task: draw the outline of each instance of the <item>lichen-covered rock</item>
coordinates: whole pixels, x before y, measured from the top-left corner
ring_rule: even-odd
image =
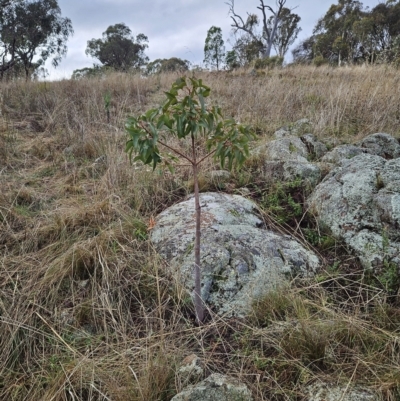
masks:
[[[319,166],[312,163],[293,161],[266,161],[264,164],[263,173],[267,182],[275,183],[276,182],[292,182],[298,179],[300,179],[304,185],[306,191],[310,188],[314,188],[321,179],[321,170]]]
[[[317,140],[314,135],[310,134],[306,134],[302,136],[301,135],[301,140],[306,146],[309,154],[313,160],[318,160],[322,157],[327,153],[327,148],[325,144]]]
[[[381,399],[377,393],[369,389],[365,388],[343,385],[338,385],[318,382],[308,386],[305,390],[305,396],[304,401],[380,401]]]
[[[400,241],[399,237],[400,219],[400,158],[388,161],[379,156],[368,154],[362,154],[343,162],[342,166],[332,170],[316,188],[308,200],[310,210],[318,219],[320,224],[327,226],[336,237],[344,240],[360,259],[364,267],[369,268],[381,267],[386,262],[400,265]]]
[[[203,378],[204,372],[204,365],[202,360],[195,354],[192,354],[186,357],[185,357],[180,366],[177,372],[176,377],[176,381],[180,388],[185,387],[190,384],[194,384],[198,382]]]
[[[400,157],[400,145],[398,140],[393,137],[389,134],[385,133],[376,133],[366,137],[358,144],[360,148],[366,149],[369,153],[380,156],[386,159],[392,159]]]
[[[358,155],[362,154],[367,153],[367,150],[354,145],[350,145],[346,144],[347,145],[341,145],[336,147],[332,150],[325,154],[320,160],[325,163],[330,163],[336,165],[342,165],[342,163],[349,159],[351,159]]]
[[[275,138],[279,139],[283,138],[287,136],[299,136],[309,132],[312,127],[312,123],[308,119],[304,118],[304,119],[297,120],[297,121],[281,128],[274,133]]]
[[[317,256],[291,237],[282,235],[266,229],[256,210],[255,204],[241,196],[218,193],[201,193],[200,198],[202,216],[201,229],[202,298],[220,314],[243,316],[250,312],[253,301],[280,285],[287,276],[304,275],[312,274],[320,264]],[[193,272],[194,258],[195,214],[194,197],[164,210],[156,219],[156,224],[151,233],[151,239],[156,249],[168,262],[173,272],[191,293],[194,287]]]
[[[318,166],[308,161],[307,158],[311,157],[309,153],[306,145],[299,137],[291,136],[285,136],[280,139],[274,140],[268,143],[263,152],[259,151],[265,159],[264,166],[264,175],[267,181],[283,181],[288,182],[300,179],[306,184],[313,188],[321,179],[321,172]]]
[[[280,139],[273,140],[267,144],[265,155],[267,160],[274,161],[288,160],[295,161],[303,162],[307,163],[308,152],[307,147],[302,141],[299,137],[291,136],[287,136]]]
[[[326,146],[320,142],[311,134],[305,133],[311,126],[309,119],[302,119],[286,127],[279,129],[274,135],[276,139],[271,141],[264,146],[260,146],[252,152],[257,153],[264,159],[264,175],[267,182],[278,181],[290,182],[299,179],[311,189],[321,180],[322,176],[320,168],[317,164],[311,163],[310,160],[317,160],[327,151]]]
[[[252,401],[253,399],[251,394],[247,386],[239,382],[237,379],[215,373],[211,375],[203,381],[195,385],[189,386],[181,392],[173,397],[170,401],[248,401]]]

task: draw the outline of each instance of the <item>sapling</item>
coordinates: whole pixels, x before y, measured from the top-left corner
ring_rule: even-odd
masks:
[[[202,323],[204,319],[204,305],[201,295],[201,277],[200,262],[201,210],[199,196],[199,185],[198,176],[200,164],[209,157],[213,156],[223,169],[226,164],[229,170],[235,165],[241,166],[248,155],[248,142],[252,135],[248,128],[237,123],[232,119],[224,119],[220,107],[206,104],[205,98],[210,95],[210,88],[202,83],[201,79],[181,77],[175,81],[169,91],[165,93],[167,99],[161,107],[151,109],[137,117],[131,117],[127,120],[126,127],[129,137],[126,148],[132,162],[132,152],[136,155],[133,162],[140,161],[146,164],[152,164],[154,170],[158,164],[164,165],[172,171],[175,163],[183,160],[191,166],[193,174],[196,224],[194,249],[195,253],[194,268],[194,301],[197,323]],[[181,141],[189,141],[188,152],[171,144],[170,137],[176,137]],[[205,147],[204,154],[197,151],[201,145]]]
[[[110,109],[111,99],[111,95],[109,91],[107,91],[103,97],[104,101],[104,104],[106,112],[107,119],[107,123],[110,124]]]

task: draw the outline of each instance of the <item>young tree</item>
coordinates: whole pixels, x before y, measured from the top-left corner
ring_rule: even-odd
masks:
[[[41,67],[49,57],[53,57],[52,64],[56,67],[62,58],[67,52],[67,48],[66,43],[69,37],[73,32],[71,20],[67,18],[62,18],[60,9],[57,0],[38,0],[34,1],[24,0],[0,0],[0,79],[6,71],[17,65],[23,65],[26,79],[28,79],[31,73],[37,68]]]
[[[234,11],[234,0],[228,0],[229,11],[233,22],[232,26],[235,33],[241,31],[250,36],[255,43],[262,43],[262,48],[261,50],[262,58],[270,57],[271,50],[273,45],[278,26],[282,11],[287,0],[277,0],[277,7],[275,10],[270,6],[266,5],[264,0],[260,0],[260,6],[256,7],[262,12],[262,28],[261,33],[257,33],[256,28],[259,24],[259,17],[255,14],[249,14],[245,23],[243,18]],[[267,22],[267,11],[272,12],[272,22],[270,27]]]
[[[131,34],[130,28],[123,23],[119,23],[108,27],[103,34],[103,39],[93,39],[87,42],[86,54],[99,60],[104,66],[111,67],[118,71],[127,71],[131,69],[137,69],[144,65],[148,62],[148,58],[144,53],[148,45],[148,38],[143,34],[138,34],[135,39]]]
[[[230,70],[236,69],[236,68],[240,67],[237,54],[235,50],[233,49],[229,51],[228,50],[225,57],[225,61],[226,67]]]
[[[284,7],[281,11],[277,27],[276,28],[276,33],[272,43],[275,50],[278,55],[283,58],[287,52],[289,48],[295,41],[301,29],[298,25],[301,19],[299,15],[292,13],[290,9]],[[274,22],[274,16],[272,16],[267,20],[267,25],[270,31],[272,31]]]
[[[223,41],[221,28],[213,26],[207,31],[207,36],[205,41],[204,54],[204,62],[206,66],[210,66],[212,68],[216,68],[218,72],[224,59],[225,53],[224,41]]]
[[[248,141],[251,135],[248,129],[232,120],[223,120],[220,108],[216,106],[209,106],[204,102],[210,93],[210,88],[203,84],[202,80],[193,78],[188,79],[181,77],[173,84],[169,92],[165,92],[167,99],[162,107],[150,110],[138,117],[132,117],[128,119],[126,126],[130,138],[127,143],[126,149],[131,158],[133,152],[137,155],[132,161],[140,161],[146,164],[152,164],[154,170],[160,162],[172,168],[173,162],[180,158],[192,167],[194,180],[196,221],[195,238],[195,255],[194,268],[195,286],[194,293],[196,316],[199,324],[204,320],[204,306],[201,294],[200,237],[201,209],[199,199],[199,186],[198,177],[199,167],[204,160],[211,156],[218,160],[223,168],[227,159],[230,170],[234,163],[241,165],[248,154]],[[173,146],[169,140],[170,135],[181,141],[189,140],[188,152]],[[205,143],[206,155],[199,154],[199,148]],[[159,146],[165,149],[168,153],[161,153]]]

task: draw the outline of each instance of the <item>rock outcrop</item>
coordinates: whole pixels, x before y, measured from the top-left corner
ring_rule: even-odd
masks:
[[[265,228],[263,222],[257,212],[255,204],[242,196],[219,193],[203,193],[199,195],[202,210],[201,235],[202,299],[219,314],[242,316],[249,312],[254,301],[279,285],[288,277],[312,274],[320,264],[317,256],[291,237],[274,232]],[[151,240],[159,254],[168,262],[170,269],[191,293],[194,287],[193,272],[194,258],[195,214],[194,198],[192,197],[165,210],[156,219],[156,224],[151,233]]]
[[[368,154],[360,154],[351,159],[341,161],[341,166],[331,171],[317,187],[308,200],[310,210],[317,218],[319,223],[329,228],[334,236],[344,240],[359,258],[365,268],[378,268],[390,262],[400,267],[400,238],[399,234],[400,222],[400,159],[386,160],[380,156]]]
[[[264,158],[264,174],[266,179],[276,181],[293,181],[299,179],[306,185],[312,188],[321,180],[321,172],[320,167],[316,164],[311,162],[311,160],[317,160],[325,154],[327,150],[325,145],[317,140],[312,134],[303,132],[311,127],[310,121],[304,119],[298,121],[289,127],[284,127],[274,133],[275,139],[256,149]]]

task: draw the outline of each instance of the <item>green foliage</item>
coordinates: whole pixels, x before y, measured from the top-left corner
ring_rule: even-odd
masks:
[[[225,51],[224,42],[222,36],[222,30],[218,27],[213,26],[207,31],[207,36],[205,41],[204,54],[204,61],[205,65],[215,69],[219,70],[224,59],[225,55]]]
[[[99,60],[104,66],[111,67],[116,70],[126,72],[132,69],[137,69],[148,62],[148,58],[144,53],[148,45],[148,38],[143,34],[138,34],[135,39],[131,34],[130,28],[123,23],[119,23],[108,27],[103,34],[103,39],[91,39],[87,44],[86,54]]]
[[[301,179],[290,182],[279,182],[269,189],[267,193],[263,195],[261,202],[262,206],[270,213],[274,216],[279,223],[289,223],[292,219],[300,218],[303,214],[303,206],[302,202],[303,192]]]
[[[220,107],[207,105],[205,100],[210,94],[210,88],[202,83],[201,79],[181,77],[175,81],[170,90],[164,94],[168,97],[162,107],[149,110],[140,116],[129,118],[126,124],[126,129],[130,138],[127,142],[126,149],[132,162],[132,153],[137,154],[133,161],[140,161],[145,164],[152,164],[154,170],[158,164],[163,163],[173,172],[173,163],[181,157],[193,167],[196,218],[194,276],[195,287],[194,292],[194,299],[197,321],[200,325],[204,319],[204,306],[201,296],[200,247],[200,232],[201,210],[199,202],[199,182],[198,167],[204,160],[213,155],[224,169],[226,161],[229,169],[235,164],[242,165],[248,155],[248,141],[252,136],[248,128],[238,124],[233,120],[224,120]],[[169,140],[172,136],[183,142],[190,138],[190,145],[186,144],[187,152],[171,145]],[[204,156],[199,155],[198,148],[203,145],[208,153]],[[166,149],[167,153],[162,154],[159,149],[159,145]]]
[[[395,63],[400,53],[400,3],[388,1],[380,3],[370,10],[364,8],[362,2],[355,0],[338,0],[336,4],[332,4],[328,11],[318,22],[313,31],[313,35],[305,40],[292,51],[295,62],[313,62],[318,66],[327,62],[333,64],[352,63],[360,61],[372,63],[379,62],[391,62]]]
[[[332,62],[340,64],[343,61],[351,61],[357,57],[358,41],[354,34],[353,26],[356,22],[361,20],[364,14],[362,3],[356,0],[338,0],[338,4],[333,4],[322,18],[318,22],[314,30],[316,37],[316,41],[315,46],[319,54]]]
[[[81,69],[77,69],[73,71],[71,78],[75,80],[77,80],[87,78],[96,78],[100,77],[110,71],[112,71],[112,68],[98,65],[94,64],[93,67],[86,67]]]
[[[281,11],[274,39],[272,43],[276,52],[279,57],[283,59],[289,48],[293,44],[297,37],[301,29],[298,25],[301,19],[299,15],[292,13],[290,9],[284,7]],[[272,16],[267,20],[267,25],[272,33],[272,29],[273,31],[274,17]]]
[[[61,17],[61,12],[57,0],[37,0],[33,1],[23,0],[1,1],[0,12],[0,79],[6,71],[16,69],[23,69],[27,80],[34,70],[42,66],[48,58],[53,57],[52,63],[54,67],[58,65],[62,57],[66,55],[67,51],[66,41],[73,32],[71,19]]]
[[[377,277],[379,281],[388,293],[393,295],[397,294],[400,287],[400,283],[399,268],[395,263],[384,260],[383,269]]]
[[[259,57],[262,52],[263,48],[263,44],[260,40],[256,40],[251,37],[252,36],[244,35],[242,37],[237,39],[233,47],[233,52],[230,56],[233,57],[233,53],[235,55],[235,60],[238,64],[238,66],[244,66],[259,58]]]
[[[304,228],[303,230],[305,237],[310,244],[322,250],[327,250],[332,248],[336,246],[336,242],[335,238],[328,234],[323,233],[318,230],[314,228]]]
[[[230,70],[232,70],[240,67],[240,63],[239,63],[237,54],[235,50],[234,49],[232,50],[227,52],[225,56],[225,60],[226,68]]]
[[[190,64],[189,60],[183,60],[177,57],[173,57],[169,59],[157,59],[147,64],[146,69],[146,74],[149,75],[164,73],[173,72],[178,72],[182,73],[189,70]]]
[[[321,55],[318,55],[312,60],[313,64],[317,67],[319,67],[325,64],[329,64],[327,63],[330,62]]]
[[[162,107],[149,110],[145,113],[137,117],[130,117],[127,122],[126,127],[130,137],[127,143],[126,150],[131,157],[133,152],[138,155],[132,161],[140,161],[146,164],[152,164],[153,169],[161,162],[172,168],[172,164],[179,156],[184,158],[191,164],[200,164],[205,158],[198,160],[195,153],[184,154],[180,150],[172,148],[168,143],[168,138],[172,136],[182,140],[188,137],[198,141],[202,138],[205,142],[205,147],[209,156],[213,155],[214,159],[220,163],[223,169],[226,165],[231,170],[235,162],[241,166],[248,155],[248,142],[252,135],[246,126],[238,124],[232,119],[223,119],[221,109],[217,106],[208,106],[204,100],[210,95],[210,88],[202,83],[201,79],[181,77],[174,83],[169,91],[165,93],[167,99]],[[160,153],[159,144],[169,151],[163,154]]]
[[[255,60],[254,67],[256,69],[262,69],[280,67],[282,66],[284,60],[283,57],[277,56],[273,56],[271,57],[263,58],[259,58]]]

